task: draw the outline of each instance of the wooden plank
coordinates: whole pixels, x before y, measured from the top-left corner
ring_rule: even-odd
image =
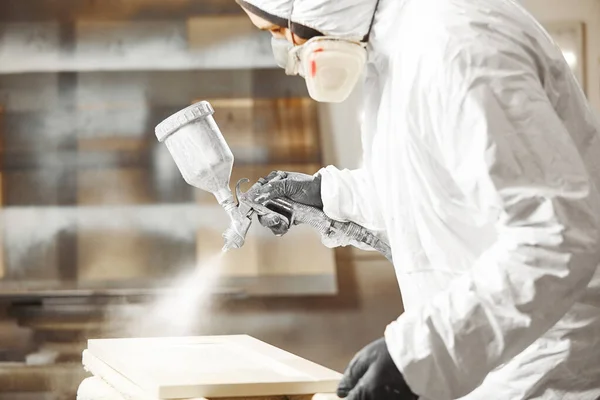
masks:
[[[72,73],[60,73],[58,77],[58,103],[64,114],[64,118],[72,128],[66,131],[61,141],[61,148],[67,151],[75,152],[77,148],[77,132],[74,128],[75,107],[76,101],[77,75]],[[60,280],[69,281],[77,280],[78,270],[77,260],[78,256],[77,238],[78,234],[77,229],[60,230],[56,236],[56,263]],[[70,166],[64,165],[58,176],[57,205],[63,207],[77,205],[77,181],[78,171]],[[61,26],[60,35],[60,42],[67,47],[72,47],[74,42],[74,24],[68,23]]]
[[[15,284],[0,282],[0,299],[12,301],[17,300],[32,300],[51,297],[106,297],[110,296],[126,298],[131,301],[147,300],[163,294],[177,292],[178,288],[170,286],[171,282],[167,279],[150,279],[146,278],[121,281],[82,281],[76,284],[55,280],[37,281],[26,278]],[[235,277],[224,277],[212,291],[216,296],[240,298],[255,297],[301,297],[306,301],[308,296],[317,296],[321,300],[337,294],[336,277],[330,274],[318,275],[294,275],[289,274],[281,276]],[[72,325],[59,334],[67,336],[75,330],[98,329],[102,328],[102,324],[97,325],[81,326]],[[48,332],[55,328],[57,324],[46,324],[38,328]]]
[[[3,367],[0,363],[0,393],[13,392],[28,392],[51,391],[59,392],[72,390],[76,389],[76,384],[86,377],[85,371],[81,368],[80,364],[74,363],[66,363],[62,364],[41,366],[29,366],[25,365],[17,366],[9,366]]]
[[[118,391],[101,378],[98,376],[92,376],[81,382],[77,391],[77,400],[99,400],[103,399],[118,400],[152,400],[143,397],[143,394],[138,396],[133,395],[129,392],[123,393],[123,391]]]
[[[108,384],[103,380],[95,375],[84,380],[79,387],[78,392],[78,400],[99,400],[103,399],[120,400],[159,400],[157,399],[149,399],[145,394],[132,394],[131,390],[126,393],[121,393]],[[217,400],[340,400],[335,394],[316,394],[314,395],[306,395],[290,396],[286,395],[278,396],[270,396],[248,397],[220,398]],[[213,399],[197,398],[195,399],[184,399],[187,400],[211,400]],[[30,400],[40,400],[37,397]],[[21,400],[11,398],[9,400]],[[22,399],[29,400],[31,399]]]
[[[78,74],[76,105],[78,115],[90,119],[97,113],[110,113],[124,111],[137,118],[140,108],[148,107],[144,117],[149,118],[148,125],[151,129],[165,117],[191,103],[193,99],[213,101],[243,99],[301,97],[308,97],[307,89],[304,81],[288,76],[278,67],[261,70],[203,70],[181,71],[113,71],[83,72]],[[0,95],[6,116],[21,115],[25,118],[32,119],[44,112],[48,119],[56,106],[58,84],[56,73],[27,73],[29,74],[0,75]],[[123,117],[112,114],[105,114],[110,119],[119,118],[123,123]],[[77,128],[86,128],[85,124]],[[104,123],[112,123],[109,119]]]
[[[176,241],[167,234],[159,234],[153,230],[152,222],[143,228],[131,221],[132,214],[121,220],[115,218],[113,226],[95,224],[92,216],[83,213],[77,224],[78,238],[78,267],[80,279],[87,281],[131,280],[142,277],[156,277],[160,270],[172,262],[176,264],[186,259],[186,254],[193,258],[194,246],[191,239],[186,247],[185,240]],[[92,205],[111,206],[118,206],[156,203],[153,194],[154,187],[150,184],[153,172],[140,168],[105,168],[97,170],[83,170],[78,173],[78,208]],[[153,217],[158,224],[166,220],[160,212]],[[106,217],[112,219],[109,212],[105,212]],[[163,203],[163,209],[169,205]],[[166,265],[160,266],[161,260]]]
[[[114,387],[120,388],[126,380],[149,396],[163,399],[205,397],[240,397],[313,394],[334,392],[341,378],[341,374],[245,335],[230,336],[215,336],[135,339],[110,339],[90,340],[84,356],[84,365],[96,375],[99,369],[103,369],[102,378]]]
[[[220,236],[230,222],[226,214],[213,199],[210,204],[186,205],[86,206],[77,208],[37,207],[9,208],[5,214],[8,225],[20,228],[8,230],[9,258],[20,263],[19,254],[27,254],[28,269],[11,269],[11,279],[19,278],[18,282],[2,282],[0,287],[4,296],[39,292],[64,291],[65,295],[97,295],[123,292],[126,288],[133,294],[146,292],[151,294],[154,287],[165,288],[172,284],[170,280],[174,271],[164,267],[171,265],[177,268],[177,273],[182,273],[195,265],[196,259],[219,252],[223,244]],[[226,257],[222,269],[223,279],[215,289],[216,293],[228,288],[251,294],[271,295],[330,294],[335,292],[335,262],[333,252],[321,245],[317,234],[309,227],[297,227],[283,238],[277,238],[255,221],[251,237],[264,252],[256,262],[245,261],[242,256],[253,251],[251,246],[230,252],[232,259]],[[50,244],[58,231],[77,227],[80,233],[79,282],[58,281],[57,265],[48,265],[48,248],[28,244],[27,239],[38,234],[38,226],[44,226],[45,242]],[[129,256],[127,244],[136,244],[135,237],[144,241],[144,251],[138,256]],[[195,237],[198,230],[208,230],[201,236],[206,242],[201,242],[197,251]],[[11,225],[13,221],[19,221],[18,225]]]
[[[0,224],[0,280],[5,277],[6,272],[5,261],[5,252],[4,233],[5,229],[4,224]],[[3,128],[4,106],[0,103],[0,151],[4,148],[4,130]],[[0,210],[4,205],[4,172],[2,167],[0,170]],[[3,158],[1,152],[0,155],[0,166],[3,166]]]
[[[88,169],[113,168],[148,168],[150,161],[149,152],[129,151],[97,151],[87,152],[80,156],[73,150],[52,152],[34,151],[27,152],[23,151],[16,151],[2,154],[4,161],[4,170],[5,188],[14,188],[5,192],[5,204],[16,205],[30,204],[28,198],[33,197],[30,193],[42,193],[45,185],[51,197],[39,197],[30,201],[36,204],[56,204],[54,194],[57,188],[57,176],[63,168],[71,168],[79,170]],[[21,192],[13,193],[16,187],[21,187]],[[34,187],[35,183],[42,187]]]
[[[0,393],[0,400],[72,400],[73,397],[67,397],[68,395],[57,397],[59,395],[48,392],[38,392],[26,393],[10,392],[5,393]]]
[[[309,98],[299,97],[293,98],[260,99],[255,102],[253,126],[256,134],[258,143],[267,149],[268,159],[271,163],[291,163],[303,160],[315,160],[312,162],[321,162],[321,156],[319,142],[319,132],[316,103]]]
[[[73,161],[78,169],[101,166],[105,168],[124,166],[128,153],[132,160],[144,164],[144,155],[148,156],[158,144],[151,132],[155,123],[183,106],[181,102],[178,107],[148,107],[114,109],[100,108],[95,110],[75,108],[68,117],[67,110],[59,109],[46,112],[11,112],[4,115],[3,153],[5,154],[4,170],[30,168],[51,168],[52,164],[60,168]],[[321,154],[318,144],[319,131],[316,127],[315,108],[309,99],[291,99],[300,103],[305,102],[308,106],[278,106],[279,102],[266,99],[253,100],[251,106],[239,106],[219,98],[210,98],[216,110],[215,118],[234,153],[237,164],[263,164],[281,161],[289,163],[306,162],[319,162]],[[76,140],[76,151],[94,152],[85,157],[76,157],[76,154],[57,154],[69,150],[64,146],[67,139]],[[97,165],[98,161],[109,164]]]
[[[9,23],[3,26],[3,45],[0,49],[0,73],[63,72],[102,71],[225,69],[275,68],[276,64],[271,49],[269,35],[256,29],[246,16],[231,17],[195,18],[186,21],[117,21],[77,20],[75,27],[75,41],[73,45],[66,45],[61,42],[61,32],[63,24],[55,23]],[[235,27],[234,36],[222,41],[213,31],[226,32]]]
[[[18,22],[85,19],[112,20],[156,20],[183,19],[195,15],[240,15],[244,13],[234,0],[108,0],[101,1],[88,0],[3,0],[0,4],[0,22]]]

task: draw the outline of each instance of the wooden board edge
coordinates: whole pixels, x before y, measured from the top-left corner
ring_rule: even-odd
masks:
[[[108,385],[112,387],[127,398],[133,400],[160,400],[159,397],[146,392],[119,372],[111,367],[86,349],[83,353],[83,365],[91,374],[103,380]]]

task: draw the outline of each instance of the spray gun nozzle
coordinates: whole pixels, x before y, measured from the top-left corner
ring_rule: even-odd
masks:
[[[225,243],[222,250],[225,252],[233,248],[236,249],[241,248],[245,242],[245,238],[233,228],[229,227],[223,234],[223,236]]]

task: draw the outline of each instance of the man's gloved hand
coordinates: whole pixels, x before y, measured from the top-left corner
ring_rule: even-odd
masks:
[[[323,205],[321,197],[321,176],[317,174],[315,176],[299,173],[279,171],[272,171],[264,180],[268,181],[261,188],[257,190],[257,196],[254,200],[262,203],[268,200],[284,197],[299,203],[322,209]],[[268,215],[259,217],[259,222],[264,226],[270,229],[276,235],[282,235],[286,233],[288,228],[282,225],[281,221],[276,216]]]
[[[338,387],[337,396],[351,400],[417,400],[418,396],[411,391],[400,372],[394,363],[388,351],[384,337],[363,348],[353,359],[346,370],[343,378]]]

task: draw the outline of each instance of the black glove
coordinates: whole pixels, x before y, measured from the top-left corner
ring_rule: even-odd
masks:
[[[417,400],[418,396],[411,391],[389,354],[384,338],[382,338],[365,347],[356,355],[347,368],[339,385],[337,393],[338,397],[350,400]]]
[[[257,195],[255,201],[262,203],[268,200],[284,197],[299,203],[322,209],[323,205],[321,197],[321,176],[317,174],[316,176],[299,173],[276,171],[272,171],[265,179],[267,182],[257,190]],[[268,215],[258,217],[260,224],[272,230],[275,235],[284,235],[287,231],[288,227],[282,225],[282,221],[275,215]]]

